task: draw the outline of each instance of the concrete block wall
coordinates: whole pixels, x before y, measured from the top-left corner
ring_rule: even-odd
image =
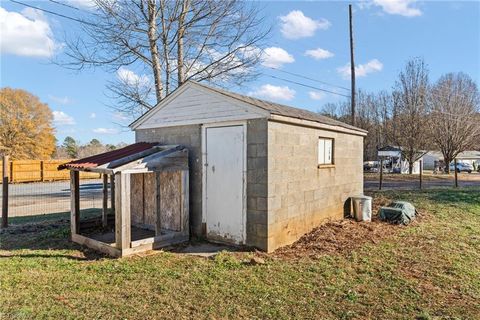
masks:
[[[202,236],[202,172],[201,149],[201,125],[186,125],[184,126],[169,127],[150,129],[140,129],[135,131],[135,138],[136,142],[157,142],[161,144],[178,144],[187,147],[189,151],[189,173],[190,215],[190,223],[191,233],[196,236]]]
[[[349,197],[363,193],[363,137],[359,136],[282,123],[268,121],[268,197],[267,201],[268,213],[268,227],[267,251],[272,251],[279,247],[292,243],[309,231],[329,219],[341,219],[344,214],[344,205]],[[334,138],[334,166],[327,168],[318,168],[318,140],[319,136]]]
[[[246,227],[247,245],[256,247],[263,250],[267,250],[267,186],[267,158],[268,152],[267,137],[267,119],[256,119],[247,121],[247,212]]]

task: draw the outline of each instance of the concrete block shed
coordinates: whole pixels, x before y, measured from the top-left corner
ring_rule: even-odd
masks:
[[[290,244],[328,219],[341,219],[344,215],[344,209],[349,197],[363,193],[363,141],[366,131],[312,112],[249,97],[190,81],[180,87],[158,105],[129,125],[135,132],[137,142],[158,142],[162,144],[179,144],[189,149],[190,187],[190,226],[192,234],[211,240],[253,246],[269,252],[279,247]]]

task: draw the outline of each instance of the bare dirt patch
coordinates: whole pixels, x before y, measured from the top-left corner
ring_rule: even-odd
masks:
[[[314,258],[327,254],[338,253],[348,253],[366,244],[371,243],[376,244],[395,235],[398,231],[409,226],[391,224],[380,220],[377,214],[379,208],[388,204],[391,200],[382,195],[377,195],[374,200],[372,208],[373,214],[371,222],[358,222],[350,218],[338,221],[332,221],[322,225],[302,237],[294,243],[288,246],[279,249],[273,253],[273,257],[291,259],[297,259],[305,257]],[[421,213],[410,225],[419,223],[419,220],[425,219],[425,214]]]

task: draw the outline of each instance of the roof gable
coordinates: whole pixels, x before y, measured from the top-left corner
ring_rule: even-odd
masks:
[[[347,132],[366,135],[367,131],[308,110],[296,108],[251,97],[231,92],[218,88],[209,86],[192,81],[187,81],[159,104],[154,108],[132,123],[130,127],[134,130],[178,125],[210,123],[224,121],[242,120],[277,116],[315,122],[331,127],[341,128]]]
[[[268,117],[271,114],[265,110],[228,97],[207,89],[192,82],[187,82],[154,108],[134,122],[130,125],[132,129],[145,129],[190,124],[199,124],[223,121],[230,121],[251,119]]]

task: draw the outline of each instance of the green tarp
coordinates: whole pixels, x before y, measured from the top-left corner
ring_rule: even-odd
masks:
[[[379,216],[381,220],[387,221],[391,223],[407,225],[414,219],[417,213],[416,209],[411,203],[403,201],[396,201],[391,203],[388,206],[379,208]]]

